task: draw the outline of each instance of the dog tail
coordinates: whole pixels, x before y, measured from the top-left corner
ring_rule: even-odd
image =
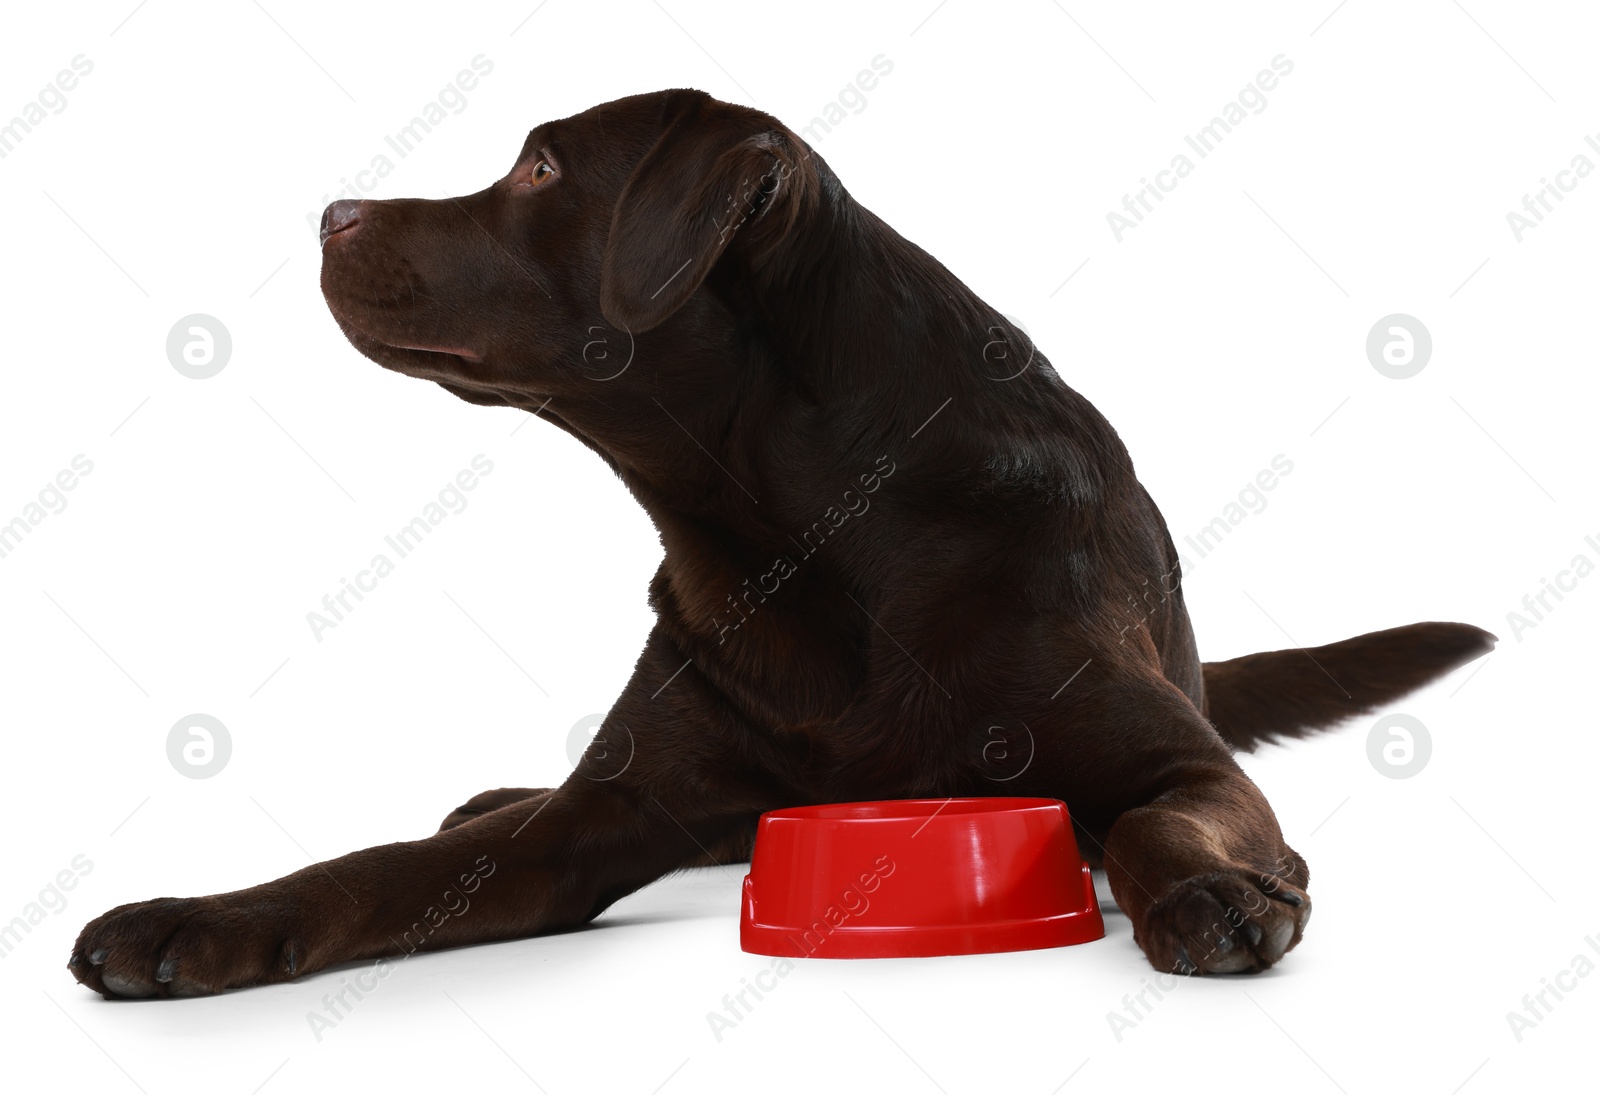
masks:
[[[1247,751],[1282,737],[1296,738],[1373,710],[1494,649],[1497,637],[1477,627],[1461,623],[1425,622],[1378,631],[1315,648],[1279,650],[1204,664],[1205,712],[1223,738],[1237,750]]]

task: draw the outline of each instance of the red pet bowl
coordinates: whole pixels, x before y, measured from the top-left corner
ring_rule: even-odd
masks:
[[[1104,928],[1090,871],[1077,847],[1064,802],[1042,798],[954,798],[847,803],[775,810],[760,816],[750,872],[744,880],[740,943],[745,952],[774,956],[854,958],[932,956],[1048,948],[1102,939]]]

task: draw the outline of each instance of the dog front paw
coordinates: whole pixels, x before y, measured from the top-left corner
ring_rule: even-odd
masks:
[[[90,922],[79,934],[68,967],[79,982],[111,999],[197,996],[217,993],[229,988],[287,980],[306,970],[307,944],[296,930],[292,911],[268,901],[239,902],[233,894],[198,898],[164,898],[120,906]]]
[[[1312,909],[1307,892],[1275,875],[1255,873],[1245,869],[1229,869],[1192,877],[1178,884],[1151,906],[1134,935],[1155,969],[1185,974],[1258,972],[1272,966],[1300,941]]]

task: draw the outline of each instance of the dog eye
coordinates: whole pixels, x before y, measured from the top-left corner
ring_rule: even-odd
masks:
[[[554,175],[554,170],[547,160],[540,160],[534,165],[529,180],[531,185],[537,185]]]

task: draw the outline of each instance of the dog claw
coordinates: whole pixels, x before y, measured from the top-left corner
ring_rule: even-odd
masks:
[[[285,973],[292,977],[296,973],[298,965],[298,950],[295,943],[291,942],[285,945],[285,951],[283,967]]]
[[[158,992],[154,984],[141,981],[135,981],[113,973],[107,972],[102,975],[102,983],[112,996],[137,999],[153,997]]]
[[[1264,936],[1261,927],[1253,921],[1246,920],[1244,928],[1252,946],[1258,945]]]
[[[88,962],[92,965],[98,966],[104,964],[108,956],[108,949],[103,947],[95,950],[88,955]]]
[[[1274,895],[1279,899],[1291,905],[1298,907],[1304,905],[1304,899],[1297,893],[1283,888],[1280,892]]]
[[[160,983],[169,983],[173,981],[178,962],[176,958],[169,957],[162,960],[155,974],[155,980]]]
[[[1180,945],[1175,965],[1177,972],[1185,976],[1192,975],[1199,967],[1191,960],[1185,947]]]

